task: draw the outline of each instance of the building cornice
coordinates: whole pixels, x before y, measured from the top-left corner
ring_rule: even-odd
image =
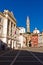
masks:
[[[4,13],[0,12],[0,18],[4,17],[2,18],[7,18],[10,19],[14,24],[14,21],[16,25],[16,19],[12,17],[14,16],[12,15],[11,14],[8,10],[8,12],[4,12],[6,13],[2,12]],[[9,16],[6,16],[7,15]]]
[[[5,16],[8,15],[16,24],[16,20],[15,17],[13,17],[12,13],[7,10],[3,12]]]
[[[1,18],[6,16],[2,14],[4,13],[0,12],[0,16]]]

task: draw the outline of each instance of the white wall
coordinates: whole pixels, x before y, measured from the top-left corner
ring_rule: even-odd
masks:
[[[23,27],[19,27],[20,31],[19,29],[19,33],[25,33],[25,28]]]
[[[43,38],[42,34],[38,34],[38,46],[43,46]]]

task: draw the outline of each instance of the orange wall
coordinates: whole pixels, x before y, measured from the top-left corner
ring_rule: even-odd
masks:
[[[32,47],[39,45],[38,44],[38,35],[33,35],[31,38]]]

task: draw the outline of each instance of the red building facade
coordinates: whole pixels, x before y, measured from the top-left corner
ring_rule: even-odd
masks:
[[[31,38],[31,43],[32,47],[38,47],[38,35],[32,35]]]

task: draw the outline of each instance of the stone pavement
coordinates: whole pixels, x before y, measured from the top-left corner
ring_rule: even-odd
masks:
[[[43,47],[39,47],[41,48],[29,48],[17,49],[19,50],[15,49],[17,50],[12,50],[6,51],[6,54],[5,52],[0,55],[0,65],[22,65],[20,64],[25,65],[43,65]]]

